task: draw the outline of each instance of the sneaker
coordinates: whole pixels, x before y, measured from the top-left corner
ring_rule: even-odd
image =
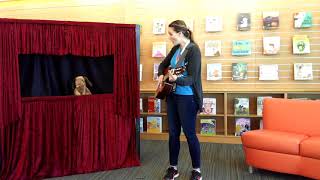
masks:
[[[167,170],[166,174],[163,179],[164,180],[173,180],[179,176],[179,174],[177,170],[172,167],[169,167]]]
[[[195,170],[193,170],[191,175],[190,180],[202,180],[202,178],[201,173]]]

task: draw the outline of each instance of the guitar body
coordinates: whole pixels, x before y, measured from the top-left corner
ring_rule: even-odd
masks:
[[[169,78],[168,70],[165,70],[165,72],[167,72],[164,77],[164,79],[161,84],[161,85],[158,86],[155,93],[155,97],[159,99],[165,99],[165,97],[171,93],[174,89],[175,85],[176,84],[168,82],[168,76]],[[180,68],[173,69],[173,74],[176,75],[180,76],[186,69],[184,66],[182,67],[178,67]]]

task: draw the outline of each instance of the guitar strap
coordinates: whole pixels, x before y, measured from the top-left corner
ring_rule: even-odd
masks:
[[[187,47],[181,55],[178,62],[176,64],[178,65],[176,67],[183,62],[185,58],[187,53],[188,53],[188,50]]]

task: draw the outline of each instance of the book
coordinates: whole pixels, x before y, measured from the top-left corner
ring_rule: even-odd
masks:
[[[251,53],[251,41],[247,40],[234,40],[232,46],[232,55],[237,56],[241,56],[250,55]]]
[[[294,13],[294,28],[305,28],[312,27],[312,13],[310,12],[296,12],[298,13]]]
[[[294,35],[293,38],[293,54],[305,54],[310,53],[310,43],[309,39],[307,35]]]
[[[207,64],[207,80],[222,80],[222,64],[220,63],[215,63],[211,64]]]
[[[294,80],[313,80],[313,72],[312,63],[295,63],[294,66]]]
[[[259,122],[259,129],[263,129],[263,121],[262,118]]]
[[[257,114],[258,116],[262,116],[263,108],[263,100],[266,98],[273,98],[270,96],[258,96],[257,99]]]
[[[279,12],[263,12],[263,29],[267,29],[265,30],[271,29],[275,29],[279,27]]]
[[[203,112],[200,113],[203,114],[208,114],[215,115],[216,113],[216,98],[203,98]]]
[[[165,19],[154,19],[153,22],[153,34],[165,34],[165,25],[166,27],[165,23]]]
[[[241,63],[232,63],[232,80],[244,80],[248,79],[247,74],[247,63],[239,62]]]
[[[223,27],[222,21],[222,17],[220,16],[207,16],[206,19],[206,24],[205,26],[206,32],[217,32],[222,31]]]
[[[280,50],[280,38],[279,36],[276,36],[272,37],[263,37],[263,54],[267,55],[278,54]]]
[[[148,112],[153,112],[160,113],[161,111],[161,100],[156,98],[153,96],[149,96],[148,99]]]
[[[159,64],[158,63],[154,63],[153,70],[153,79],[154,81],[158,81],[158,72]]]
[[[250,131],[251,127],[250,118],[237,118],[235,119],[236,123],[236,129],[235,136],[242,136],[243,134],[244,133],[248,131]]]
[[[140,133],[142,133],[144,131],[143,126],[144,128],[143,123],[144,123],[143,118],[140,118],[140,123],[139,121],[140,127]]]
[[[237,30],[240,31],[246,31],[250,30],[251,26],[251,14],[249,13],[238,13],[237,20]]]
[[[139,66],[139,81],[142,81],[142,73],[143,65],[141,63]]]
[[[152,57],[159,58],[165,57],[166,55],[166,42],[153,42],[152,49]]]
[[[217,135],[216,134],[216,120],[214,119],[202,119],[200,120],[201,126],[200,134],[202,135],[209,136]]]
[[[237,115],[249,115],[249,98],[236,97],[238,98],[234,98],[234,114]]]
[[[140,98],[140,104],[139,102],[140,108],[140,112],[143,112],[143,100],[144,99]]]
[[[276,64],[270,64],[266,65],[259,65],[259,80],[279,80],[278,65]]]
[[[147,132],[150,133],[161,133],[162,131],[162,117],[150,116],[148,116],[147,119]]]
[[[219,40],[208,40],[206,41],[205,42],[205,56],[220,56],[221,54],[221,41]]]

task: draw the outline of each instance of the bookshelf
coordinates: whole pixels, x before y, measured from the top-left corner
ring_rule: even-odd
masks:
[[[251,130],[259,129],[260,123],[262,116],[257,114],[257,97],[262,96],[270,96],[273,98],[306,98],[311,100],[315,100],[320,99],[320,92],[312,91],[262,91],[256,90],[258,91],[204,91],[204,98],[216,98],[216,109],[217,113],[214,115],[198,114],[196,124],[196,131],[200,142],[226,143],[233,144],[241,144],[241,140],[239,136],[235,136],[235,122],[236,118],[250,118],[251,126]],[[148,106],[147,98],[154,95],[153,90],[142,90],[140,96],[143,100],[143,112],[140,113],[141,117],[144,118],[144,132],[141,133],[141,139],[156,140],[168,140],[168,127],[166,111],[166,103],[163,99],[161,102],[161,113],[153,113],[147,112]],[[162,116],[162,133],[147,133],[146,122],[147,116]],[[200,119],[209,119],[211,118],[216,119],[216,135],[212,136],[205,136],[200,134],[201,125],[200,123]],[[234,99],[240,97],[249,98],[249,115],[234,115]],[[182,133],[181,138],[182,141],[186,141],[185,137]]]

